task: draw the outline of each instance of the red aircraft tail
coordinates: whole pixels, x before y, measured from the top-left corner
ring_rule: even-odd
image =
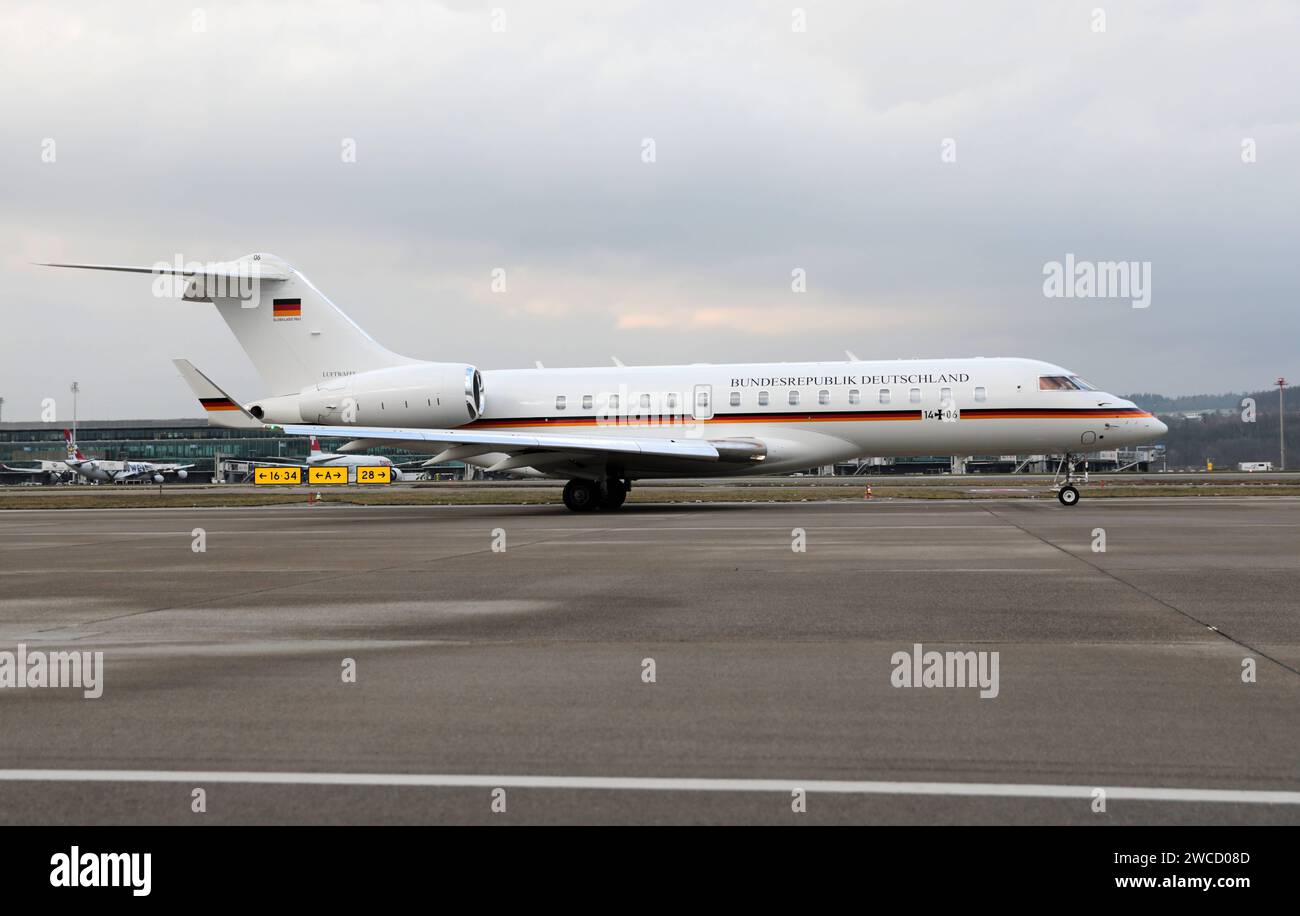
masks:
[[[64,435],[68,458],[80,461],[85,459],[74,439],[71,430],[65,429]]]

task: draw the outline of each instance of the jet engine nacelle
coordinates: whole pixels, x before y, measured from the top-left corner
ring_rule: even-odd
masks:
[[[178,479],[182,480],[186,480],[188,476],[188,472],[185,470],[178,470],[177,475]]]
[[[284,396],[265,399],[250,407],[251,413],[267,422],[286,423],[300,422],[330,425],[393,426],[444,428],[461,426],[482,416],[485,404],[481,375],[474,366],[456,363],[425,363],[363,372],[337,378],[304,389],[296,396]]]
[[[160,474],[154,474],[152,478],[154,483],[158,484],[162,484],[164,481],[164,475]]]

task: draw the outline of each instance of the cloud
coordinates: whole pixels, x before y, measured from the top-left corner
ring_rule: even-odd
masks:
[[[168,359],[183,354],[251,396],[259,394],[247,362],[210,310],[156,301],[128,277],[81,278],[30,268],[28,261],[62,258],[147,264],[176,256],[215,261],[265,249],[291,260],[380,340],[416,355],[492,366],[603,363],[614,345],[629,362],[833,359],[847,346],[862,355],[1028,355],[1068,365],[1112,389],[1178,392],[1251,388],[1277,374],[1295,374],[1294,202],[1300,194],[1300,125],[1295,118],[1300,10],[1283,2],[1110,5],[1104,34],[1091,31],[1092,3],[806,3],[808,31],[792,32],[790,6],[771,3],[557,3],[506,6],[505,32],[494,31],[491,4],[239,2],[205,6],[201,32],[190,8],[145,0],[134,3],[10,3],[0,6],[0,81],[7,101],[0,127],[0,276],[10,328],[0,339],[0,385],[8,417],[35,417],[40,396],[81,375],[90,410],[117,417],[195,412]],[[1150,309],[1043,299],[1041,268],[1069,252],[1090,260],[1151,260],[1156,294]],[[809,291],[800,298],[788,289],[791,269],[807,270]],[[1257,140],[1258,162],[1240,161],[1244,137]],[[491,292],[493,269],[507,271],[508,292]],[[956,162],[940,160],[944,138],[955,141]],[[643,139],[655,139],[656,161],[641,160]],[[55,141],[56,161],[42,161],[45,140]]]

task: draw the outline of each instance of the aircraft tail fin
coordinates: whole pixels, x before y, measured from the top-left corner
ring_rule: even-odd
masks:
[[[64,435],[67,459],[70,461],[84,461],[85,457],[80,450],[70,429],[64,429]]]
[[[262,428],[263,424],[254,417],[250,412],[229,396],[189,361],[185,359],[174,359],[173,363],[194,393],[205,411],[210,425],[229,428]]]
[[[181,289],[184,301],[213,303],[273,395],[290,395],[327,380],[371,370],[419,362],[389,351],[372,338],[318,290],[301,273],[273,254],[255,253],[224,263],[160,265],[149,267],[71,263],[43,264],[47,266],[154,274],[156,295],[173,295]]]

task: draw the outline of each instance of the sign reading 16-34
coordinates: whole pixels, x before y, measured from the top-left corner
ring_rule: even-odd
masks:
[[[302,482],[301,468],[295,467],[256,467],[254,473],[254,485],[296,485]]]

